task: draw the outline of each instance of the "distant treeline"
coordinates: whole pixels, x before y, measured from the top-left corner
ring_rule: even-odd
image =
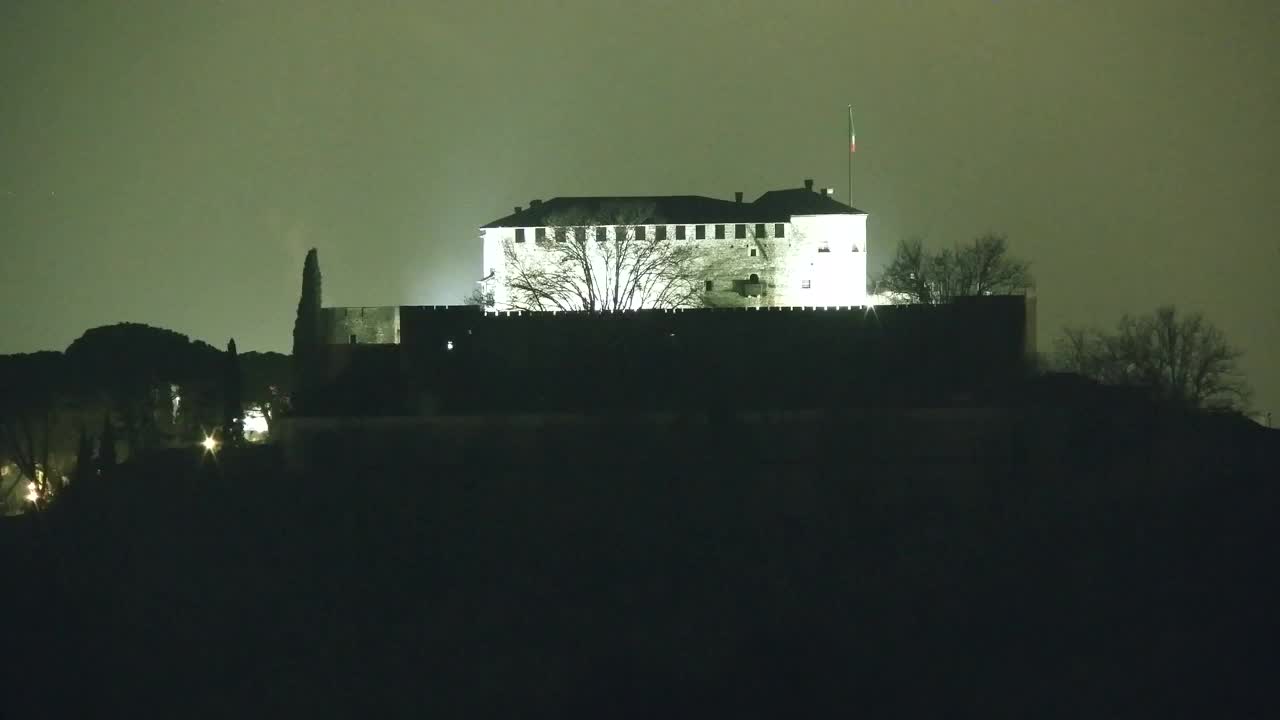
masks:
[[[70,474],[81,432],[100,438],[106,423],[111,423],[122,457],[147,449],[189,442],[219,426],[225,353],[211,345],[172,331],[140,324],[124,323],[90,329],[63,351],[0,356],[0,464],[6,465],[24,450],[38,457],[49,456],[49,473]],[[278,407],[289,392],[291,365],[287,354],[248,352],[237,355],[243,379],[241,393],[245,406]],[[10,494],[13,477],[0,484],[0,501]]]

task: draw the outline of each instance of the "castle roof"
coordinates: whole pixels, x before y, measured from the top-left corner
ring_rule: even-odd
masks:
[[[688,224],[750,222],[788,222],[794,215],[867,214],[825,194],[805,188],[768,191],[752,202],[738,202],[694,195],[597,197],[557,197],[538,203],[486,224],[482,228],[551,226],[556,225],[664,224]]]

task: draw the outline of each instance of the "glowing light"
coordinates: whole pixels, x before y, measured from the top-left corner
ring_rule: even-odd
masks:
[[[177,423],[180,410],[181,398],[179,393],[180,389],[180,386],[176,384],[170,384],[171,406],[171,419],[173,423]]]
[[[243,418],[243,435],[245,440],[253,442],[263,438],[269,431],[267,416],[261,407],[254,405],[245,410]]]
[[[25,498],[27,501],[33,503],[37,502],[40,498],[37,485],[35,481],[29,481],[27,491]]]
[[[451,351],[454,349],[454,343],[451,339],[446,342],[446,350]]]
[[[201,443],[206,452],[215,452],[218,446],[218,442],[211,435],[206,435],[206,436]]]

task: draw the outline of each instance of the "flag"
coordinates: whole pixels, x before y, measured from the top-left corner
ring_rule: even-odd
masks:
[[[854,129],[852,110],[850,105],[849,110],[849,123],[850,145],[849,144],[850,153],[854,153],[856,148],[856,141]]]

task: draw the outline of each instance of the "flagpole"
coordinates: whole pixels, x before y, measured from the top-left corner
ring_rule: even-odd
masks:
[[[852,144],[853,132],[852,107],[851,103],[848,107],[849,117],[849,131],[851,143],[848,155],[848,195],[849,199],[848,203],[850,207],[853,207],[853,186],[852,163],[853,152],[854,148]]]

